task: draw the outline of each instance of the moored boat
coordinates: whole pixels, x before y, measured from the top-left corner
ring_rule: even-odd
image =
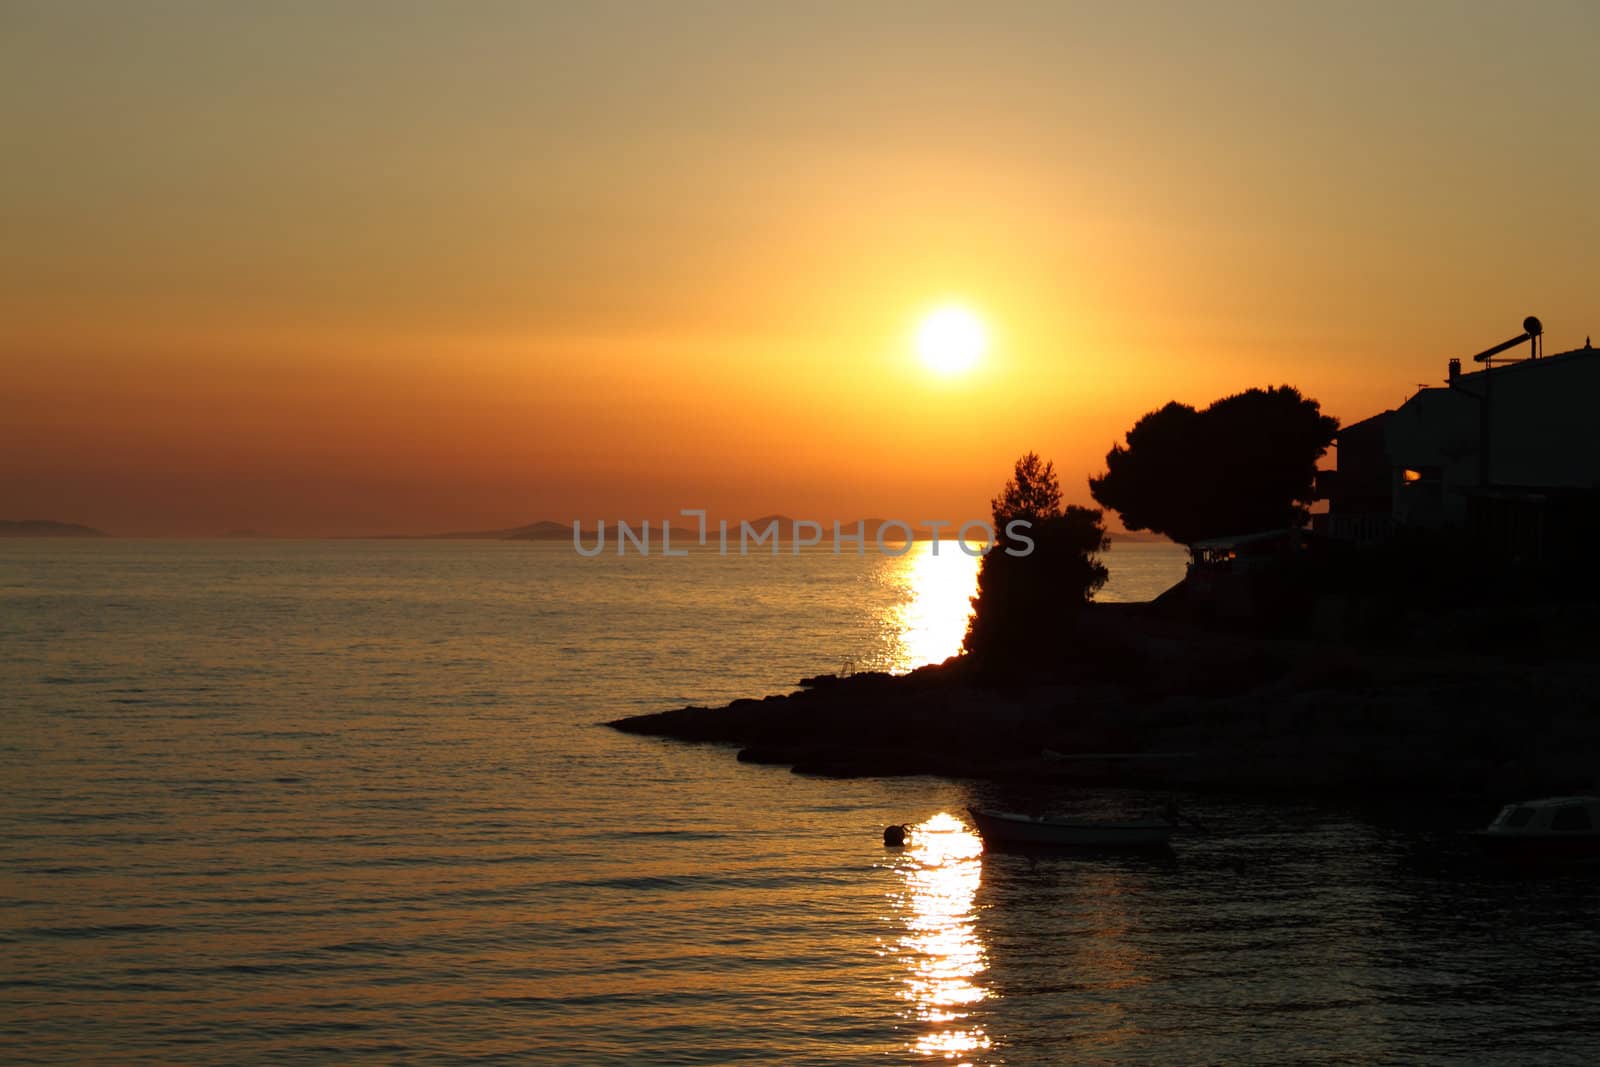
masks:
[[[1470,835],[1486,855],[1497,859],[1527,863],[1557,863],[1590,862],[1600,860],[1600,798],[1589,796],[1570,796],[1536,799],[1506,805],[1486,829]]]
[[[1052,816],[1035,816],[969,807],[968,811],[984,841],[1001,844],[1066,847],[1097,849],[1166,848],[1175,827],[1172,822],[1158,819],[1116,822]]]

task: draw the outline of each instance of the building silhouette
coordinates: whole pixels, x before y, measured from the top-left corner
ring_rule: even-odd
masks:
[[[1600,352],[1592,346],[1540,357],[1538,321],[1529,318],[1530,331],[1476,357],[1482,368],[1464,373],[1459,359],[1450,361],[1447,381],[1440,387],[1422,387],[1401,406],[1343,428],[1337,438],[1337,467],[1320,475],[1317,488],[1330,504],[1318,525],[1330,538],[1365,544],[1381,542],[1403,531],[1461,531],[1488,549],[1515,561],[1552,560],[1575,555],[1600,527]],[[1527,340],[1531,355],[1496,367],[1496,355]]]

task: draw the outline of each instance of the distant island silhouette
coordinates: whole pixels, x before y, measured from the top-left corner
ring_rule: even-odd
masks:
[[[1138,543],[1161,544],[1176,544],[1171,539],[1163,535],[1145,531],[1134,532],[1126,531],[1112,531],[1107,534],[1112,543]]]
[[[0,520],[0,537],[25,538],[103,538],[108,536],[105,532],[86,525],[52,520],[28,519],[26,520]]]
[[[793,544],[796,538],[796,526],[802,522],[816,522],[822,529],[820,545],[832,545],[833,521],[799,519],[776,513],[745,520],[727,519],[730,539],[737,539],[741,523],[747,523],[753,530],[762,531],[775,524],[778,539],[786,544]],[[864,542],[871,545],[890,520],[873,517],[839,523],[841,532],[853,537],[859,524],[862,531]],[[673,531],[688,531],[698,536],[698,524],[696,518],[672,518]],[[902,544],[906,539],[904,530],[897,524],[885,531],[885,542]],[[912,525],[910,541],[925,541],[933,539],[932,530],[925,526]],[[718,537],[718,519],[707,519],[707,541],[714,544]],[[954,528],[940,530],[941,540],[954,540]],[[565,525],[555,537],[570,538],[572,534],[570,525]],[[651,522],[652,529],[660,530],[662,525],[659,519]],[[804,531],[807,537],[814,536],[817,531],[809,527]],[[595,528],[585,527],[585,534],[593,536]],[[607,527],[614,531],[617,525],[608,522]],[[534,537],[520,537],[516,539],[543,539]]]
[[[386,534],[335,538],[339,540],[467,540],[570,541],[573,535],[571,522],[543,520],[516,527],[482,530],[460,530],[422,534]],[[0,538],[104,538],[113,536],[104,531],[84,524],[42,519],[0,520]],[[785,544],[793,544],[797,519],[784,515],[774,514],[746,520],[754,530],[763,530],[774,521],[778,523],[778,535]],[[275,539],[278,535],[251,528],[233,528],[215,535],[220,539],[237,540]],[[1140,542],[1171,543],[1165,537],[1147,532],[1131,533],[1116,530],[1110,534],[1113,541],[1128,543]],[[689,532],[691,541],[699,534],[695,518],[673,517],[674,544],[685,543],[682,534]],[[878,518],[861,519],[866,544],[870,547],[887,520]],[[912,526],[912,542],[931,541],[934,533],[925,526]],[[896,526],[886,532],[885,543],[902,543],[905,535]],[[832,521],[822,522],[822,545],[831,545]],[[594,524],[582,527],[582,536],[592,544],[597,534]],[[950,527],[939,530],[940,541],[952,541],[957,529]],[[717,520],[708,520],[708,541],[716,543]],[[730,537],[737,538],[740,520],[729,519]],[[842,531],[853,536],[857,522],[841,523]],[[661,531],[663,519],[650,519],[651,531]],[[616,521],[606,520],[608,534],[616,531]],[[641,522],[635,519],[628,524],[637,531]]]
[[[543,520],[516,527],[484,530],[460,530],[419,535],[384,535],[383,539],[561,541],[570,540],[573,535],[571,521]],[[769,514],[745,521],[754,529],[762,530],[776,521],[780,539],[787,544],[793,544],[796,523],[803,521],[816,521],[822,526],[822,544],[831,545],[833,529],[832,520],[803,520],[780,514]],[[876,516],[841,523],[841,531],[852,536],[859,521],[868,546],[875,541],[879,532],[890,520]],[[1113,541],[1128,543],[1172,543],[1164,536],[1146,531],[1137,532],[1113,531],[1110,535]],[[698,525],[695,517],[671,517],[675,543],[680,542],[682,533],[688,531],[698,536]],[[912,524],[910,541],[932,541],[934,532],[927,526]],[[884,532],[887,544],[904,542],[904,531],[897,525]],[[953,541],[959,526],[952,525],[939,530],[940,541]],[[581,536],[592,544],[597,532],[593,522],[582,525]],[[708,541],[716,542],[718,519],[708,519]],[[736,537],[741,520],[728,519],[730,536]],[[652,531],[661,531],[663,519],[649,519]],[[616,531],[616,521],[606,520],[607,531]],[[637,531],[642,520],[630,520],[629,525]]]

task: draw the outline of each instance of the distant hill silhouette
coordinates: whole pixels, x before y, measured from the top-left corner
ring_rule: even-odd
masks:
[[[570,522],[541,521],[519,528],[508,535],[507,539],[535,541],[552,540],[569,540],[572,536],[572,527]],[[591,542],[596,534],[593,526],[583,526],[582,535]],[[614,529],[614,523],[607,522],[609,537]],[[659,523],[652,520],[651,525],[653,530],[659,528]]]
[[[1118,531],[1108,533],[1111,543],[1141,543],[1174,544],[1169,537],[1145,531],[1138,532]]]
[[[0,537],[61,538],[99,538],[108,536],[105,532],[85,525],[48,520],[0,520]]]
[[[572,539],[572,521],[542,520],[515,527],[483,530],[459,530],[419,535],[398,534],[380,535],[370,539],[563,541]],[[786,547],[793,544],[796,524],[802,520],[783,514],[773,513],[745,520],[757,533],[764,533],[767,526],[776,521],[778,537]],[[878,517],[865,517],[840,524],[841,535],[852,536],[858,521],[862,526],[865,547],[874,549],[879,531],[892,520]],[[672,516],[673,542],[675,547],[693,541],[698,532],[698,519],[693,516]],[[1146,531],[1135,533],[1120,531],[1111,533],[1112,540],[1127,543],[1171,543],[1167,537]],[[929,541],[934,536],[930,527],[903,519],[910,525],[912,542]],[[833,519],[818,521],[823,531],[819,545],[832,546]],[[886,531],[885,544],[904,542],[905,531],[897,524]],[[939,538],[943,542],[953,541],[959,530],[959,524],[953,523],[940,527]],[[581,536],[592,546],[597,536],[596,525],[593,521],[583,524]],[[716,544],[719,519],[707,519],[708,544]],[[727,519],[730,541],[737,541],[741,520]],[[605,519],[608,543],[616,537],[617,520]],[[652,535],[658,535],[663,523],[662,518],[650,518]],[[224,536],[264,536],[251,531],[241,531]],[[641,529],[641,520],[633,519],[628,524],[637,534]],[[853,542],[840,542],[846,551],[854,551]]]
[[[457,531],[426,535],[427,539],[478,540],[547,540],[571,537],[571,525],[550,521],[541,521],[517,527],[480,531]]]
[[[551,540],[571,540],[572,523],[544,520],[513,528],[472,531],[455,531],[423,535],[398,535],[403,539],[493,540],[542,541]],[[770,514],[746,521],[756,532],[763,532],[776,521],[778,538],[786,545],[792,544],[798,519],[782,514]],[[678,516],[671,519],[675,544],[681,543],[683,531],[698,534],[698,521],[693,517]],[[878,518],[860,519],[866,546],[873,547],[880,529],[890,520]],[[912,525],[912,541],[932,540],[932,532],[928,527]],[[822,545],[832,545],[833,521],[818,521],[822,527]],[[904,530],[892,526],[887,532],[886,543],[896,543],[904,540]],[[583,526],[582,536],[592,544],[596,536],[596,526],[591,523]],[[711,518],[708,522],[708,542],[716,542],[718,520]],[[954,525],[940,529],[940,540],[953,540],[957,531]],[[737,538],[740,521],[729,519],[728,524],[730,538]],[[841,524],[841,534],[853,536],[856,521]],[[606,520],[608,540],[615,536],[617,526],[615,520]],[[652,533],[662,529],[662,519],[650,519]],[[640,522],[636,520],[628,524],[636,531],[640,530]],[[851,549],[851,543],[843,543],[846,549]],[[816,533],[808,528],[808,535]]]

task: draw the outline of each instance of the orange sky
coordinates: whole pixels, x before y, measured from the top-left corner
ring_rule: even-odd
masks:
[[[659,515],[698,505],[734,517],[781,511],[820,517],[978,518],[1020,451],[1052,456],[1073,500],[1133,419],[1173,398],[1200,404],[1251,385],[1294,383],[1346,421],[1368,416],[1541,315],[1552,354],[1600,331],[1600,96],[1592,86],[1600,19],[1594,6],[1248,5],[1169,10],[1048,4],[686,5],[9,4],[0,19],[0,373],[0,517],[81,521],[126,534],[419,532],[557,519]],[[946,380],[922,368],[909,341],[921,313],[955,298],[984,316],[992,347],[973,372]]]

